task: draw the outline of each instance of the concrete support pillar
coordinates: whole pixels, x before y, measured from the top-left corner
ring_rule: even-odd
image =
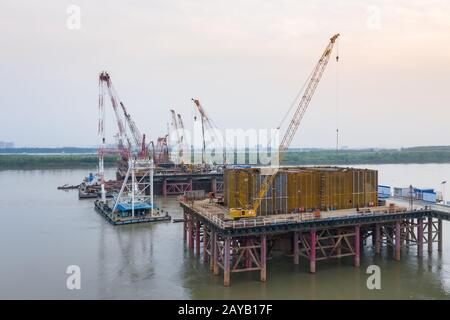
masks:
[[[299,263],[299,244],[298,246],[299,239],[299,235],[298,231],[295,231],[293,235],[293,258],[294,264],[298,265]]]
[[[395,226],[395,256],[394,256],[396,261],[400,261],[401,249],[401,223],[400,221],[396,221]]]
[[[316,271],[316,242],[317,238],[316,234],[316,230],[311,230],[310,235],[310,273],[315,273]]]
[[[261,266],[260,280],[263,282],[265,282],[267,278],[267,270],[266,266],[267,260],[267,238],[266,234],[262,234],[264,235],[261,235],[261,250],[260,254]]]
[[[214,232],[213,237],[213,253],[212,266],[213,274],[215,275],[219,275],[218,255],[219,254],[218,240],[218,236],[216,232]]]
[[[217,191],[217,178],[215,177],[211,177],[211,192],[212,192],[216,193]]]
[[[428,231],[427,238],[428,248],[428,252],[431,253],[432,253],[433,247],[433,221],[432,217],[428,217],[427,229]]]
[[[375,226],[375,252],[378,256],[381,252],[381,226],[378,222]]]
[[[355,267],[360,267],[360,243],[361,245],[360,238],[360,226],[355,226],[355,241],[354,245],[355,249],[355,256],[354,263]]]
[[[201,226],[200,221],[197,220],[195,223],[195,242],[196,252],[199,257],[200,255],[200,242]]]
[[[230,284],[230,249],[231,239],[230,237],[226,237],[225,239],[224,248],[224,259],[223,263],[224,267],[224,286],[229,286]]]
[[[418,251],[418,256],[423,256],[423,218],[418,218],[417,221],[417,233]]]
[[[443,230],[442,219],[439,218],[438,221],[438,252],[442,252],[443,248]]]
[[[163,180],[162,187],[162,193],[165,198],[167,195],[167,179],[164,178]]]

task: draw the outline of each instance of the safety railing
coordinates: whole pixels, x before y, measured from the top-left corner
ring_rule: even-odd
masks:
[[[312,221],[335,220],[342,220],[359,216],[369,216],[383,214],[404,213],[408,211],[403,207],[388,207],[388,206],[380,208],[362,208],[361,210],[354,212],[350,212],[345,215],[333,215],[333,211],[324,211],[321,216],[317,216],[313,213],[298,213],[287,216],[277,217],[276,215],[269,217],[246,218],[239,220],[225,220],[208,211],[215,207],[220,210],[224,209],[214,204],[206,203],[195,204],[183,201],[184,204],[195,210],[204,217],[222,229],[229,228],[237,229],[238,228],[245,228],[265,226],[271,226],[279,224],[299,223]]]

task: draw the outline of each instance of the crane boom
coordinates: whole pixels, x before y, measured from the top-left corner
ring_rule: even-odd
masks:
[[[109,75],[105,70],[99,74],[99,118],[98,133],[100,138],[100,142],[98,150],[98,156],[99,162],[98,171],[101,183],[101,198],[104,203],[106,200],[105,192],[104,169],[104,155],[107,153],[120,153],[122,158],[122,163],[126,162],[130,156],[131,152],[131,144],[126,132],[123,122],[118,109],[118,99]],[[109,96],[111,102],[118,128],[118,146],[117,150],[114,148],[106,148],[105,125],[105,99],[106,91]]]
[[[313,95],[318,85],[328,63],[333,48],[337,38],[340,37],[338,33],[331,38],[329,43],[315,67],[307,87],[300,101],[292,119],[291,120],[288,128],[280,144],[279,149],[280,152],[284,152],[288,149],[304,115],[307,109]]]
[[[102,84],[106,84],[108,94],[110,98],[116,120],[117,122],[118,128],[119,148],[123,148],[125,149],[130,146],[130,141],[125,129],[125,127],[119,113],[117,100],[117,96],[113,87],[111,79],[107,72],[101,72],[99,78],[99,86],[101,87],[100,92],[102,97],[104,92]],[[101,96],[100,101],[101,116],[104,117],[104,108],[103,104],[104,102]],[[100,126],[101,130],[100,135],[104,136],[104,119],[101,119],[101,124]],[[125,142],[127,142],[129,146],[125,146]]]
[[[125,118],[127,124],[132,135],[136,148],[141,148],[143,137],[136,124],[129,113],[128,114],[127,110],[122,102],[120,102]]]
[[[178,123],[178,119],[176,113],[173,109],[170,110],[172,117],[172,124],[176,132],[176,137],[177,139],[176,143],[178,150],[178,157],[180,162],[182,162],[183,151],[181,146],[182,140],[182,136],[181,136],[179,127]]]
[[[181,132],[180,144],[180,148],[183,150],[181,151],[184,157],[185,154],[186,156],[189,151],[189,146],[187,141],[186,140],[186,133],[184,124],[182,118],[180,114],[177,114],[178,119],[179,123],[179,128]]]
[[[191,98],[192,102],[193,101],[197,108],[199,112],[201,117],[203,142],[202,151],[202,163],[205,163],[205,154],[206,150],[205,135],[205,125],[207,126],[209,131],[210,131],[210,134],[213,134],[214,138],[222,144],[223,154],[223,163],[225,166],[226,162],[226,148],[224,143],[220,142],[222,140],[217,136],[215,128],[217,128],[217,126],[213,124],[212,120],[207,115],[205,110],[198,99]]]
[[[182,118],[180,114],[177,114],[178,122],[179,129],[181,130],[180,141],[180,143],[184,144],[185,136],[185,131],[184,124]]]
[[[298,103],[297,108],[285,134],[279,146],[279,156],[280,162],[285,153],[288,149],[306,111],[323,74],[330,58],[332,50],[336,41],[340,34],[336,34],[330,38],[330,41],[315,67],[311,77],[303,95]],[[258,198],[254,199],[252,209],[253,210],[252,215],[256,215],[256,212],[260,205],[263,197],[266,195],[276,177],[277,169],[275,172],[269,175],[264,179],[259,192]]]
[[[158,137],[156,147],[154,147],[154,151],[153,151],[155,159],[155,162],[159,164],[162,163],[168,163],[169,161],[168,143],[167,142],[168,138],[168,134],[166,134],[166,135],[162,137]]]

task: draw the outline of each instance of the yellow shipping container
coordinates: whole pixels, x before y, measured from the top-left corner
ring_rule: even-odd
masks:
[[[258,215],[262,215],[282,213],[288,213],[296,211],[333,210],[377,205],[378,199],[377,189],[378,179],[378,174],[376,170],[330,167],[288,167],[280,169],[274,182],[269,191],[262,200]],[[265,177],[259,168],[231,168],[224,171],[224,204],[230,208],[250,208],[254,198],[258,196],[259,187]]]

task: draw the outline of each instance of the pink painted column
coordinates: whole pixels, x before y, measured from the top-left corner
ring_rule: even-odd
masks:
[[[212,266],[213,274],[215,275],[219,275],[218,256],[219,252],[218,251],[219,249],[217,244],[218,238],[217,234],[218,233],[214,232],[213,237],[213,253]]]
[[[265,282],[267,278],[267,270],[266,266],[267,258],[267,238],[266,234],[262,234],[264,235],[261,235],[261,251],[260,255],[261,263],[261,269],[260,280],[263,282]]]
[[[401,225],[400,221],[396,221],[395,226],[395,259],[396,261],[400,261],[401,249]]]
[[[193,232],[194,228],[192,217],[191,216],[188,222],[188,243],[190,251],[194,251],[194,236]]]
[[[310,235],[310,273],[315,273],[316,271],[316,230],[311,230]]]
[[[427,239],[428,245],[428,252],[431,253],[433,249],[433,221],[432,217],[428,217],[427,229],[428,229]]]
[[[210,271],[214,271],[214,260],[215,244],[216,242],[215,237],[215,233],[212,229],[210,235],[210,237],[211,244],[210,245],[210,254],[209,258],[210,266]]]
[[[377,223],[375,227],[375,252],[378,256],[381,252],[381,227],[379,223]]]
[[[191,179],[189,179],[189,182],[188,191],[192,191],[193,189],[193,180]]]
[[[230,241],[231,243],[230,237],[226,237],[225,239],[224,250],[224,259],[223,263],[224,267],[224,286],[229,286],[230,284]]]
[[[443,248],[443,236],[442,223],[442,219],[439,218],[438,221],[438,252],[442,252]]]
[[[355,226],[355,241],[354,245],[355,249],[355,256],[354,263],[355,267],[360,267],[360,226]]]
[[[418,218],[417,223],[417,238],[418,244],[418,256],[423,256],[423,218]]]
[[[298,246],[299,239],[299,235],[298,231],[295,231],[293,237],[293,256],[294,264],[298,265],[299,263],[299,244]]]
[[[208,242],[208,234],[207,229],[205,225],[203,225],[203,263],[205,263],[205,265],[208,261],[208,254],[207,250]]]
[[[199,257],[200,255],[200,232],[201,226],[200,221],[197,220],[195,224],[196,231],[195,232],[195,240],[196,252]]]

